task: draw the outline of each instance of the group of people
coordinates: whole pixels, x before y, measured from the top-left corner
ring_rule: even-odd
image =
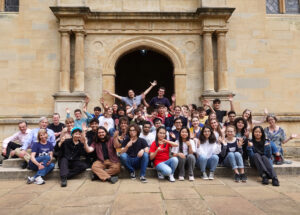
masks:
[[[142,94],[136,96],[134,91],[130,89],[126,98],[105,90],[104,93],[117,98],[122,103],[109,106],[101,97],[100,102],[102,106],[94,107],[94,113],[88,113],[89,97],[85,99],[83,108],[74,110],[75,120],[71,116],[67,107],[65,124],[61,123],[59,113],[54,113],[52,118],[53,122],[49,125],[47,117],[40,118],[38,128],[32,129],[27,128],[27,122],[22,120],[19,124],[19,132],[4,140],[2,146],[2,156],[6,159],[17,157],[24,159],[21,168],[27,168],[37,171],[35,175],[27,178],[27,183],[44,184],[46,175],[54,169],[54,161],[58,161],[62,187],[67,186],[67,180],[91,167],[92,173],[92,180],[99,180],[117,183],[122,164],[128,171],[131,179],[136,179],[136,170],[140,169],[139,178],[141,182],[147,182],[146,173],[147,166],[155,168],[159,179],[168,179],[171,183],[176,180],[174,175],[177,169],[179,182],[187,179],[193,182],[195,166],[201,170],[203,180],[213,180],[217,165],[232,168],[235,182],[247,182],[247,177],[244,167],[250,165],[257,168],[263,184],[268,184],[271,178],[273,186],[280,186],[273,164],[289,163],[284,159],[282,145],[298,136],[294,134],[287,138],[283,129],[276,124],[277,120],[276,116],[265,112],[266,116],[260,120],[253,120],[251,111],[247,109],[238,118],[234,110],[233,97],[229,97],[230,105],[230,111],[221,110],[221,101],[217,99],[213,100],[212,105],[206,100],[202,101],[203,106],[198,107],[194,104],[181,106],[175,105],[176,99],[174,95],[171,102],[164,96],[165,88],[159,87],[157,96],[151,99],[149,103],[145,99],[150,90],[158,84],[155,80]],[[270,125],[263,129],[260,125],[266,120]]]

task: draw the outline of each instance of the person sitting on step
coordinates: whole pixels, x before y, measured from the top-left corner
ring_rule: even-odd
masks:
[[[116,148],[118,147],[118,143],[114,143],[114,140],[110,136],[108,132],[105,127],[101,126],[96,130],[96,138],[90,146],[87,144],[84,145],[85,149],[88,153],[96,152],[97,159],[92,165],[92,180],[100,179],[103,181],[108,181],[113,184],[117,182],[118,180],[117,174],[120,172],[121,165],[118,157],[116,153]]]

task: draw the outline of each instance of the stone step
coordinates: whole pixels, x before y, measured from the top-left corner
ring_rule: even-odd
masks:
[[[284,149],[284,153],[285,157],[294,158],[300,158],[300,147],[285,147]]]
[[[32,176],[36,172],[26,169],[20,169],[19,167],[15,167],[5,168],[1,166],[0,169],[0,179],[24,179],[28,176]],[[275,170],[278,175],[300,175],[300,162],[294,160],[292,164],[276,165],[274,166]],[[229,168],[223,167],[217,167],[215,174],[217,176],[233,177],[233,172]],[[47,179],[59,179],[59,169],[56,167],[52,172],[47,175]],[[147,178],[156,178],[157,176],[156,170],[152,168],[148,168],[146,174]],[[250,176],[257,176],[258,174],[256,170],[252,168],[246,167],[245,169],[246,173]],[[89,178],[91,174],[91,169],[86,169],[88,170],[75,177],[78,178]],[[120,178],[129,178],[129,174],[123,166],[121,172],[119,175]],[[197,167],[194,171],[195,177],[201,177],[201,172]],[[137,171],[136,174],[139,175],[139,171]]]

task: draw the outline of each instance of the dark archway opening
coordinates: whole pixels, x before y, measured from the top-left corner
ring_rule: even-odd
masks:
[[[151,98],[157,95],[158,87],[163,86],[167,89],[165,95],[169,100],[174,92],[174,88],[173,65],[169,58],[157,52],[150,50],[141,48],[137,50],[130,52],[120,57],[117,62],[115,68],[116,73],[115,84],[115,90],[116,94],[123,96],[128,96],[128,90],[133,89],[137,96],[138,95],[145,91],[150,85],[153,80],[157,80],[158,83],[156,87],[152,89],[146,97],[146,101],[150,102]]]

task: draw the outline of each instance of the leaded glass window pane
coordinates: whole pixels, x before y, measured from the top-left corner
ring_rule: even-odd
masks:
[[[299,0],[285,0],[286,13],[299,13]]]
[[[18,12],[19,10],[19,0],[5,0],[5,11],[10,12]]]
[[[268,14],[276,14],[280,13],[279,6],[279,0],[266,0],[266,10]]]

